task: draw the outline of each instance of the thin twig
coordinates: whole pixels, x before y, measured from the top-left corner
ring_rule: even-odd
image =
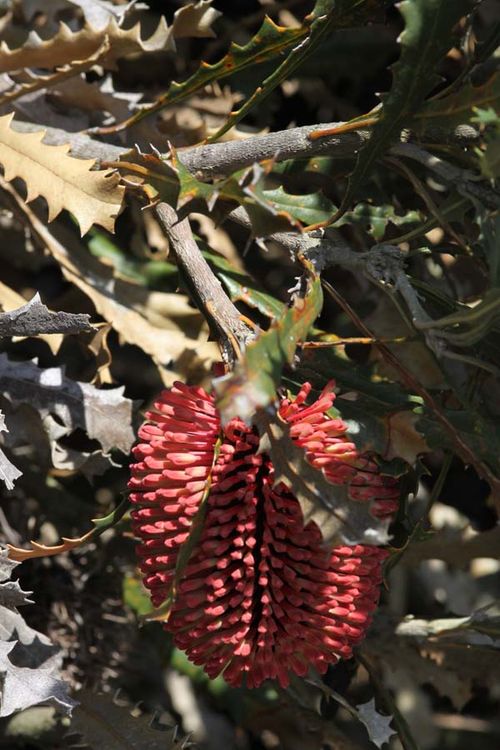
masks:
[[[184,273],[196,303],[211,325],[219,340],[224,361],[230,364],[240,355],[241,349],[254,333],[243,322],[239,312],[224,292],[221,282],[217,278],[202,255],[193,237],[188,219],[179,220],[176,211],[166,203],[159,203],[155,208],[155,213],[171,244],[180,268]]]
[[[209,178],[226,175],[259,162],[272,159],[278,162],[290,159],[309,158],[320,155],[328,155],[336,157],[354,157],[362,146],[368,141],[371,133],[360,125],[359,130],[313,141],[308,137],[315,129],[332,127],[340,123],[329,123],[293,128],[262,135],[254,135],[242,140],[196,146],[180,149],[177,154],[187,169],[198,177]],[[71,144],[73,156],[83,158],[95,158],[99,160],[111,161],[116,160],[129,149],[98,141],[80,133],[70,133],[60,129],[14,120],[10,126],[15,130],[21,132],[33,132],[45,130],[44,142],[49,145]],[[436,138],[448,142],[468,143],[476,132],[471,128],[461,126],[452,132],[436,132]],[[400,137],[405,141],[408,137],[408,132],[403,132]],[[395,152],[396,154],[411,156],[410,152]],[[402,146],[414,144],[401,143]]]

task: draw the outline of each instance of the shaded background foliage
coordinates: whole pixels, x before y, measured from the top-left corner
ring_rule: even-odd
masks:
[[[55,697],[50,706],[33,706],[0,719],[0,747],[53,748],[74,746],[155,748],[185,746],[187,736],[204,748],[370,748],[389,740],[392,748],[497,748],[499,739],[498,570],[499,249],[498,244],[498,6],[489,0],[479,3],[407,0],[399,8],[392,2],[203,2],[183,26],[174,12],[186,4],[173,2],[128,3],[14,0],[0,6],[0,115],[72,133],[113,126],[130,118],[140,102],[161,101],[171,84],[200,74],[198,90],[180,86],[182,97],[123,130],[93,136],[124,151],[139,146],[120,170],[127,192],[112,235],[110,209],[97,204],[86,235],[81,198],[46,226],[50,187],[35,169],[9,174],[6,155],[13,123],[0,125],[1,192],[0,301],[4,312],[19,309],[38,292],[50,310],[68,313],[56,322],[32,302],[29,315],[2,314],[1,397],[2,542],[27,548],[30,538],[50,547],[65,537],[79,541],[95,517],[107,518],[81,546],[0,570],[3,688],[30,668]],[[356,659],[331,668],[326,677],[294,682],[289,690],[233,690],[189,663],[155,622],[137,626],[150,605],[138,581],[128,517],[118,512],[127,478],[127,457],[140,416],[158,390],[178,379],[209,386],[218,352],[196,303],[196,290],[180,268],[153,211],[143,206],[159,197],[190,216],[200,249],[240,311],[266,331],[245,363],[244,380],[270,399],[274,385],[260,379],[260,355],[291,335],[295,346],[278,363],[289,389],[309,378],[318,390],[333,376],[339,388],[338,407],[360,449],[377,451],[384,471],[401,477],[408,494],[394,525],[382,607]],[[242,174],[209,175],[188,171],[180,151],[166,164],[151,152],[193,145],[214,136],[301,42],[322,37],[296,69],[284,69],[283,79],[224,136],[229,142],[285,128],[358,119],[374,135],[351,149],[269,162]],[[323,310],[311,329],[284,313],[300,267],[288,246],[267,235],[326,223],[342,207],[326,236],[335,252],[317,252],[325,281]],[[247,46],[268,15],[282,30],[265,23],[259,63],[252,62]],[[227,216],[237,204],[249,212],[252,230]],[[140,36],[128,34],[124,53],[120,33],[141,21]],[[34,605],[8,577],[12,574],[31,592]],[[278,57],[265,48],[266,39],[284,45]],[[221,64],[210,81],[201,61]],[[399,143],[402,128],[412,131],[413,143]],[[79,706],[68,719],[69,690]],[[226,58],[231,41],[244,48]],[[311,345],[292,351],[308,333]]]

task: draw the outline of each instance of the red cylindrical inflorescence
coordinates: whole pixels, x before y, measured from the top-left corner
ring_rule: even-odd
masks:
[[[174,643],[196,664],[203,665],[210,678],[222,674],[230,685],[259,686],[265,679],[273,678],[286,687],[290,673],[305,675],[311,665],[323,674],[328,665],[351,655],[353,647],[363,638],[378,600],[384,550],[369,545],[339,546],[326,551],[319,528],[312,521],[304,527],[299,501],[283,483],[274,485],[274,468],[268,455],[258,452],[259,438],[255,430],[236,418],[223,427],[213,397],[200,388],[178,383],[161,394],[140,430],[130,482],[134,529],[141,541],[138,551],[145,584],[155,606],[160,606],[169,594],[180,549],[189,536],[191,523],[203,499],[206,503],[204,526],[178,582],[175,601],[165,627],[173,636]],[[294,400],[282,399],[279,415],[290,424],[293,442],[304,448],[308,460],[323,471],[330,482],[348,486],[351,500],[372,501],[372,512],[379,517],[391,515],[397,507],[398,489],[396,481],[380,474],[376,463],[367,456],[360,456],[347,435],[344,420],[327,416],[335,396],[330,387],[309,407],[305,403],[312,387],[306,382]]]

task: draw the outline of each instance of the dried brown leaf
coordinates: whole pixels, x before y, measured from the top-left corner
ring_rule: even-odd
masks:
[[[98,385],[113,383],[113,379],[110,370],[110,366],[112,361],[112,357],[107,339],[112,327],[110,323],[101,323],[96,326],[97,331],[90,336],[87,346],[89,350],[95,358],[96,374],[92,381]]]
[[[111,269],[92,257],[73,235],[64,235],[64,245],[58,240],[22,200],[12,186],[0,180],[0,185],[9,192],[22,212],[26,215],[34,233],[59,264],[65,277],[91,299],[97,311],[117,332],[124,342],[135,345],[152,357],[166,385],[171,385],[176,378],[176,374],[166,367],[174,360],[183,358],[187,370],[194,365],[193,359],[199,362],[206,360],[208,364],[219,359],[218,347],[214,342],[207,342],[207,327],[201,314],[189,305],[186,295],[155,292],[114,277]]]
[[[141,97],[140,93],[126,94],[114,90],[112,81],[109,77],[100,82],[89,83],[84,77],[78,76],[68,80],[56,83],[47,94],[49,101],[54,102],[58,108],[69,109],[78,108],[87,112],[95,112],[108,113],[117,119],[127,116],[131,108]]]
[[[200,37],[210,37],[214,36],[210,26],[220,13],[209,7],[211,0],[201,0],[201,2],[191,3],[175,12],[172,24],[169,28],[163,16],[152,35],[146,39],[142,39],[140,21],[128,29],[122,28],[114,17],[110,17],[108,23],[101,26],[92,25],[89,21],[82,29],[74,32],[64,23],[60,24],[58,32],[49,39],[43,40],[35,33],[31,33],[23,46],[12,49],[4,42],[0,45],[0,73],[18,70],[25,68],[52,68],[87,60],[96,54],[103,44],[107,45],[107,49],[98,62],[107,70],[115,70],[117,60],[135,54],[175,50],[174,38],[191,36]]]
[[[386,418],[388,436],[389,440],[386,452],[383,457],[389,460],[396,458],[402,458],[412,465],[415,463],[417,456],[423,453],[427,453],[432,450],[427,443],[424,436],[417,430],[416,423],[420,420],[420,416],[410,411],[406,410],[390,415]]]
[[[68,3],[81,9],[87,22],[97,27],[105,27],[110,19],[115,19],[120,22],[128,12],[135,4],[137,0],[131,0],[127,3],[116,4],[113,0],[66,0]]]
[[[211,27],[215,20],[223,14],[211,7],[212,0],[198,0],[198,2],[191,3],[177,10],[174,16],[173,30],[176,38],[191,37],[208,37],[213,38],[216,36]]]
[[[0,73],[27,68],[53,68],[69,64],[76,60],[85,60],[95,55],[106,39],[110,48],[99,63],[106,69],[116,69],[116,60],[134,54],[174,48],[171,39],[172,29],[168,28],[163,17],[155,31],[146,41],[141,38],[140,22],[129,29],[122,29],[115,19],[111,19],[106,27],[98,29],[88,25],[75,32],[62,22],[56,35],[44,41],[37,35],[32,33],[23,47],[11,49],[4,43],[0,46]]]
[[[70,80],[87,71],[94,65],[101,62],[106,53],[109,49],[109,42],[106,37],[103,42],[92,56],[82,61],[77,60],[69,64],[56,69],[55,72],[48,75],[39,75],[27,70],[23,72],[23,76],[26,80],[14,86],[0,96],[0,106],[7,104],[29,94],[32,94],[38,91],[49,88],[65,81]]]
[[[70,145],[48,146],[41,142],[45,131],[21,134],[9,128],[14,115],[10,114],[0,118],[0,163],[3,167],[5,180],[10,181],[17,177],[23,179],[27,188],[27,203],[42,195],[48,203],[48,220],[52,221],[64,209],[70,211],[78,222],[83,236],[93,224],[98,224],[112,232],[115,219],[121,208],[124,190],[119,184],[119,176],[111,171],[89,171],[95,161],[76,159],[68,156]]]

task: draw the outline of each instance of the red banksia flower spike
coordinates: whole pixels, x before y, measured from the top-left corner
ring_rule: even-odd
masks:
[[[282,482],[273,487],[274,468],[268,455],[259,452],[259,434],[238,418],[223,427],[212,395],[199,388],[178,383],[160,394],[140,431],[130,482],[134,530],[140,541],[138,549],[141,571],[155,607],[161,606],[170,595],[181,548],[189,537],[191,525],[203,499],[206,503],[204,524],[176,584],[176,594],[165,628],[172,634],[174,643],[213,678],[222,673],[228,684],[256,687],[270,677],[286,687],[290,673],[304,676],[312,665],[322,674],[331,663],[352,655],[352,648],[363,638],[378,602],[384,550],[370,545],[338,546],[326,551],[319,528],[312,522],[304,527],[300,503]],[[295,399],[281,399],[279,415],[291,425],[292,440],[304,450],[309,461],[323,472],[331,483],[348,486],[350,499],[370,503],[373,514],[382,518],[396,511],[399,493],[396,480],[381,475],[375,460],[360,454],[348,436],[344,420],[327,415],[335,398],[331,383],[313,404],[305,404],[312,387],[306,382]]]

